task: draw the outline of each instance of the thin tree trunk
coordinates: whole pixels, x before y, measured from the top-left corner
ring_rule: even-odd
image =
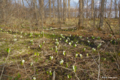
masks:
[[[3,11],[3,0],[0,0],[0,23],[4,22],[3,21],[3,14],[4,16]]]
[[[63,19],[63,9],[62,4],[62,0],[60,0],[60,15],[62,21]]]
[[[70,20],[70,0],[68,0],[68,17]]]
[[[111,0],[110,5],[110,10],[108,16],[109,19],[111,17],[112,5],[112,0]]]
[[[78,25],[80,29],[83,25],[83,0],[79,0],[79,20]]]
[[[65,23],[66,19],[66,0],[63,0],[63,20]]]
[[[51,0],[49,0],[49,18],[51,18]]]
[[[118,4],[119,10],[119,38],[120,36],[120,0],[119,2],[119,6]]]
[[[103,25],[104,17],[104,4],[105,0],[103,0],[101,1],[101,5],[100,18],[100,22],[99,27],[100,29]]]
[[[117,0],[115,0],[115,6],[114,4],[115,8],[115,18],[117,18]]]
[[[53,19],[55,19],[55,4],[54,6],[55,0],[52,0],[53,6],[53,13],[52,11],[53,15]]]
[[[44,15],[44,0],[39,0],[40,10],[41,23],[42,29],[43,27]]]
[[[91,9],[92,14],[91,12],[91,18],[94,18],[94,0],[92,0],[91,8],[92,10]]]

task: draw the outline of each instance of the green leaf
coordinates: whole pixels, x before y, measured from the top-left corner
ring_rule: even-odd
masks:
[[[10,53],[10,48],[7,48],[7,53]]]

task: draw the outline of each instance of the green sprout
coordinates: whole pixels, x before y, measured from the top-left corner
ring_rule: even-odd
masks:
[[[40,43],[39,48],[42,48],[42,44],[41,45]]]
[[[50,60],[53,60],[53,56],[50,56]]]
[[[16,38],[16,35],[14,35],[14,38]]]
[[[109,34],[110,37],[113,35]]]
[[[50,49],[53,50],[53,48]]]
[[[39,56],[39,53],[34,53],[35,56]]]
[[[97,47],[98,48],[100,48],[102,44],[100,42]]]
[[[30,66],[33,66],[33,62],[32,63],[31,61]]]
[[[24,36],[28,35],[26,34],[28,33],[24,33]]]
[[[58,39],[56,39],[56,42],[58,42]]]
[[[55,52],[58,53],[58,49],[56,45],[55,48]]]
[[[90,41],[89,40],[87,41],[89,44],[90,46]]]
[[[10,51],[10,48],[7,48],[7,53],[10,53],[11,49]]]
[[[73,71],[76,72],[77,68],[74,64],[72,67],[73,67]]]
[[[30,40],[31,43],[33,43],[33,40]]]
[[[80,40],[82,37],[83,36],[79,36]]]
[[[63,53],[64,57],[66,54],[66,52],[64,50]]]
[[[68,77],[69,79],[73,77],[69,75],[67,75],[67,79]]]
[[[68,63],[66,63],[66,67],[68,68]]]
[[[76,41],[76,44],[78,44],[78,41]]]
[[[62,40],[62,38],[59,39]]]
[[[81,53],[80,56],[81,60],[83,57],[83,55]]]
[[[1,32],[2,30],[2,28],[0,28]]]
[[[68,40],[66,38],[65,42],[68,43]]]
[[[91,49],[93,50],[91,51],[96,52],[96,49],[94,48]]]
[[[84,53],[86,49],[87,48],[83,48]]]
[[[94,35],[93,37],[92,35],[92,39],[95,39]]]
[[[102,59],[105,61],[106,61],[106,58]]]
[[[19,37],[22,38],[22,36]]]
[[[36,80],[36,77],[33,77],[33,80]]]
[[[24,33],[22,32],[21,30],[20,34]]]
[[[61,59],[60,64],[63,65],[64,61],[65,60]]]
[[[70,41],[69,43],[70,47],[72,44]]]
[[[33,33],[30,33],[29,37],[32,37],[33,35]]]
[[[98,37],[96,38],[99,40],[102,38]]]
[[[74,44],[74,47],[77,47],[77,44]]]
[[[12,40],[15,42],[18,40],[16,38]]]
[[[75,58],[79,57],[78,56],[78,54],[75,54]]]
[[[25,62],[25,60],[22,60],[21,64],[22,66]]]
[[[87,39],[89,39],[88,36]]]
[[[45,44],[45,41],[43,41],[43,44]]]
[[[87,52],[86,56],[89,57],[89,54]]]
[[[52,75],[52,71],[50,69],[49,73],[51,77]]]
[[[59,43],[59,42],[55,42],[55,43],[58,47]]]

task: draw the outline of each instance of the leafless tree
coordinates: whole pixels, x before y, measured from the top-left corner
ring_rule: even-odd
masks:
[[[83,26],[83,0],[79,0],[79,20],[78,24],[79,28]]]
[[[49,18],[51,18],[51,0],[49,0]]]
[[[92,0],[91,7],[91,13],[92,11],[91,16],[93,19],[94,15],[94,0]]]
[[[105,0],[101,0],[101,5],[100,16],[100,20],[99,27],[100,29],[103,25],[104,17],[104,4]]]
[[[117,12],[118,14],[117,9],[117,0],[114,0],[115,6],[114,4],[115,8],[115,18],[117,18]]]
[[[66,0],[63,0],[63,21],[66,21],[66,7],[67,9],[66,3],[67,5]]]
[[[68,17],[70,20],[70,0],[68,0]]]
[[[112,7],[113,0],[111,0],[110,5],[108,16],[109,19],[111,17]]]

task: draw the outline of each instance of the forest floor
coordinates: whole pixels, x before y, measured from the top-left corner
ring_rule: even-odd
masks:
[[[87,25],[82,29],[77,30],[75,29],[59,29],[59,28],[60,27],[66,27],[70,26],[72,27],[76,25],[72,24],[69,24],[69,20],[66,24],[61,24],[58,27],[58,24],[53,23],[47,24],[43,24],[45,25],[44,30],[40,29],[41,30],[37,31],[37,27],[32,28],[32,30],[29,30],[29,26],[24,28],[24,24],[19,27],[15,26],[14,27],[10,27],[2,25],[0,29],[0,76],[1,80],[95,80],[99,78],[103,80],[105,79],[110,80],[108,79],[119,80],[120,78],[120,39],[119,34],[117,30],[119,30],[118,27],[114,28],[114,23],[117,23],[117,19],[115,22],[111,23],[111,26],[114,32],[114,36],[109,29],[108,31],[109,27],[105,28],[102,30],[97,30],[96,28],[92,27],[92,28]],[[58,28],[55,30],[52,28]],[[103,25],[106,26],[108,25]]]

